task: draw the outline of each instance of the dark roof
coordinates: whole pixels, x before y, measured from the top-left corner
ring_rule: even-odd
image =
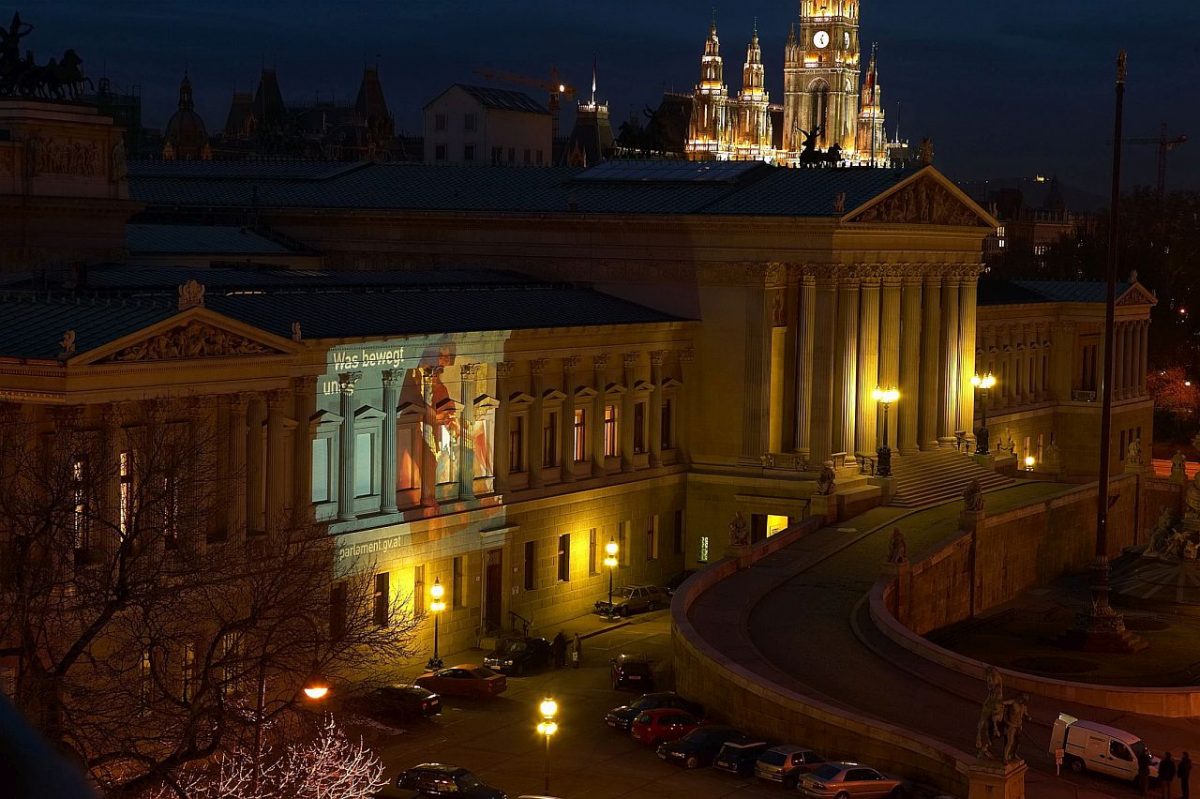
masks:
[[[528,114],[550,114],[543,105],[524,92],[519,92],[508,89],[494,89],[489,86],[469,86],[463,83],[455,83],[453,88],[459,88],[479,101],[485,108],[489,108],[499,111],[518,111]]]
[[[259,255],[281,255],[294,253],[291,249],[245,228],[230,226],[180,225],[170,224],[127,224],[126,229],[127,249],[134,254]]]
[[[1106,303],[1107,283],[1097,281],[1050,281],[1006,280],[986,277],[979,282],[977,305],[1003,305],[1059,302],[1082,303]],[[1121,282],[1116,285],[1116,296],[1119,297],[1131,288],[1131,283]]]
[[[472,211],[534,213],[575,212],[601,214],[836,216],[835,197],[845,192],[845,211],[850,211],[914,174],[914,169],[841,168],[783,169],[756,162],[702,163],[675,161],[609,161],[587,170],[565,167],[523,169],[427,165],[407,163],[362,163],[326,175],[302,170],[302,177],[289,173],[286,165],[262,164],[257,172],[237,162],[184,162],[175,170],[168,161],[133,168],[130,179],[131,195],[149,206],[188,207],[243,207],[328,209],[377,209],[401,211]]]
[[[293,322],[299,322],[305,339],[385,338],[409,335],[674,322],[682,319],[577,285],[539,282],[508,272],[466,268],[402,272],[333,272],[322,270],[294,272],[283,269],[206,269],[99,267],[87,273],[87,288],[51,294],[13,287],[0,294],[0,356],[46,359],[57,358],[64,332],[75,330],[77,353],[87,352],[177,314],[177,287],[192,278],[205,284],[205,308],[276,335],[290,338]]]

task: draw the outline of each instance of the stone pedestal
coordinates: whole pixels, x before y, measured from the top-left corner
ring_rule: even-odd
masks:
[[[734,559],[738,562],[738,569],[748,568],[750,562],[751,544],[739,545],[731,545],[727,547],[724,557]]]
[[[976,452],[969,456],[980,466],[990,471],[996,471],[997,461],[995,453],[991,452],[984,454]]]
[[[1025,799],[1025,777],[1028,767],[1022,759],[1007,763],[982,760],[967,768],[969,784],[968,799]]]
[[[827,524],[831,524],[837,521],[837,508],[836,495],[812,495],[810,502],[810,516],[823,516]]]
[[[968,532],[975,533],[986,515],[985,511],[964,511],[960,515],[960,529],[964,532]]]
[[[881,494],[880,505],[887,505],[895,491],[895,479],[892,475],[887,477],[873,476],[868,479],[868,484],[876,486],[880,488]]]
[[[893,606],[889,608],[896,620],[905,626],[909,626],[911,619],[910,605],[912,570],[911,561],[906,561],[902,563],[884,563],[881,570],[882,577],[894,579],[895,583],[894,599]]]

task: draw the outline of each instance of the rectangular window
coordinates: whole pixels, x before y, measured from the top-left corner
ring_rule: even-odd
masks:
[[[312,440],[312,480],[311,499],[314,504],[325,503],[331,501],[331,438],[324,437]]]
[[[633,422],[633,448],[634,452],[640,454],[646,452],[645,419],[645,412],[646,404],[643,402],[639,402],[634,405]]]
[[[631,521],[623,521],[619,523],[618,532],[618,555],[620,567],[628,566],[630,561],[629,533],[632,523]]]
[[[86,549],[89,544],[89,531],[87,485],[88,472],[86,460],[77,457],[72,464],[72,493],[73,505],[72,526],[74,541],[74,546],[77,551]]]
[[[414,566],[414,585],[412,598],[415,615],[423,615],[426,609],[425,592],[425,565]]]
[[[445,161],[447,158],[447,154],[446,145],[442,144],[437,144],[435,147],[435,161]]]
[[[524,590],[529,591],[535,590],[536,586],[536,541],[527,541],[524,545]]]
[[[563,582],[570,580],[570,534],[563,534],[559,536],[558,545],[558,581]]]
[[[598,541],[597,530],[592,527],[589,531],[588,564],[588,571],[589,575],[594,575],[598,574],[598,562],[597,558],[598,550]]]
[[[348,585],[344,582],[338,582],[331,587],[329,620],[329,633],[332,641],[341,641],[346,635],[346,630],[348,603]]]
[[[574,457],[576,463],[581,463],[587,459],[587,411],[582,408],[575,408],[575,439],[571,457]]]
[[[375,493],[375,467],[374,436],[370,433],[357,433],[355,440],[354,458],[355,496],[360,497],[369,496]]]
[[[474,145],[464,145],[463,156],[463,160],[469,162],[474,161],[475,155],[475,149]]]
[[[390,573],[386,572],[376,574],[373,601],[373,620],[376,626],[383,627],[388,626],[390,619],[390,592],[389,587]]]
[[[122,537],[130,534],[134,522],[135,510],[135,503],[133,481],[133,452],[128,450],[120,452],[119,457],[119,531]]]
[[[544,467],[551,467],[558,464],[558,413],[553,411],[546,414],[544,423],[543,436],[543,445],[542,462]]]
[[[709,536],[701,536],[699,539],[698,554],[697,559],[699,563],[707,563],[709,559]]]
[[[435,114],[435,131],[445,131],[446,127],[446,115],[443,113]]]
[[[657,560],[659,556],[659,518],[658,514],[653,514],[647,517],[646,542],[646,561],[652,561]]]
[[[457,608],[464,607],[463,572],[463,556],[458,556],[453,559],[452,602],[452,607]]]
[[[525,471],[525,465],[524,448],[525,444],[524,425],[525,416],[515,416],[510,419],[511,426],[509,434],[509,472],[518,473]]]
[[[684,513],[681,509],[674,512],[674,526],[673,531],[674,537],[673,554],[678,555],[682,555],[685,550],[684,523]]]
[[[604,405],[604,453],[606,457],[616,457],[619,452],[619,418],[617,406],[613,405]]]
[[[663,399],[660,419],[661,423],[661,429],[660,446],[662,450],[671,450],[674,446],[672,407],[672,399]]]
[[[184,702],[190,702],[193,696],[196,679],[195,670],[195,651],[194,644],[187,642],[184,646],[182,666],[182,692],[181,697]]]
[[[474,132],[477,128],[477,116],[474,112],[464,114],[464,131],[469,132]]]

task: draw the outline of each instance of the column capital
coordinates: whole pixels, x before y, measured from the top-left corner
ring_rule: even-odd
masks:
[[[356,383],[362,378],[363,373],[361,372],[346,372],[338,374],[338,383],[339,391],[346,395],[353,395]]]
[[[497,377],[503,379],[511,377],[514,372],[517,365],[515,361],[501,361],[494,364]]]
[[[661,367],[663,364],[668,351],[665,350],[654,350],[649,353],[651,366],[656,367]]]
[[[539,376],[543,374],[549,362],[549,358],[537,358],[535,359],[530,359],[528,362],[531,374],[535,376]]]
[[[278,411],[282,409],[290,392],[283,389],[276,389],[266,392],[266,404],[269,410]]]
[[[402,373],[398,370],[383,370],[381,373],[381,383],[386,388],[393,388],[400,384],[402,380]]]
[[[469,380],[477,378],[481,371],[482,364],[475,362],[460,364],[460,375],[462,379]]]
[[[681,364],[689,364],[695,362],[695,349],[692,347],[688,347],[677,351],[677,355],[678,359]]]
[[[293,378],[292,383],[293,392],[297,394],[304,395],[315,392],[318,379],[316,375],[303,375]]]
[[[570,355],[562,358],[562,367],[565,372],[569,373],[575,371],[582,361],[582,357],[578,355]]]
[[[608,368],[611,358],[611,353],[603,352],[605,353],[599,353],[592,356],[593,364],[593,368],[596,370],[602,370]]]
[[[247,392],[237,392],[232,394],[228,395],[227,399],[231,411],[236,414],[246,414],[252,395]]]
[[[622,354],[623,366],[628,369],[637,367],[641,359],[641,354],[640,350],[635,352],[626,352]]]

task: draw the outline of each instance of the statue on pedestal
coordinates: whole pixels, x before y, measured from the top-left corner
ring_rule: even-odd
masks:
[[[1136,438],[1128,444],[1126,455],[1126,464],[1142,465],[1142,450],[1140,438]]]
[[[1017,753],[1020,742],[1021,733],[1024,722],[1031,719],[1028,711],[1029,695],[1023,693],[1015,698],[1003,702],[1003,722],[1005,727],[1006,739],[1004,754],[1004,762],[1008,763],[1018,759]]]
[[[749,546],[750,538],[749,528],[740,510],[735,515],[729,526],[730,545],[736,548]]]
[[[963,492],[964,506],[966,512],[976,513],[984,511],[984,499],[982,489],[978,478],[973,478],[967,485]]]
[[[1159,558],[1165,556],[1168,545],[1168,541],[1172,533],[1172,526],[1173,516],[1169,507],[1163,507],[1157,522],[1142,556],[1146,558]]]
[[[1002,701],[1003,688],[1001,674],[990,664],[985,671],[985,694],[977,727],[976,749],[978,758],[992,758],[991,747],[992,740],[1000,737],[1000,723],[1003,717],[1004,708]]]
[[[828,496],[834,494],[835,484],[835,474],[833,468],[828,465],[824,465],[821,470],[817,483],[817,494],[821,496]]]
[[[889,551],[888,560],[888,564],[903,564],[908,562],[906,539],[899,527],[895,527],[892,532]]]
[[[1180,450],[1176,450],[1175,454],[1171,457],[1171,470],[1170,477],[1173,482],[1182,482],[1186,481],[1186,469],[1187,459]]]

